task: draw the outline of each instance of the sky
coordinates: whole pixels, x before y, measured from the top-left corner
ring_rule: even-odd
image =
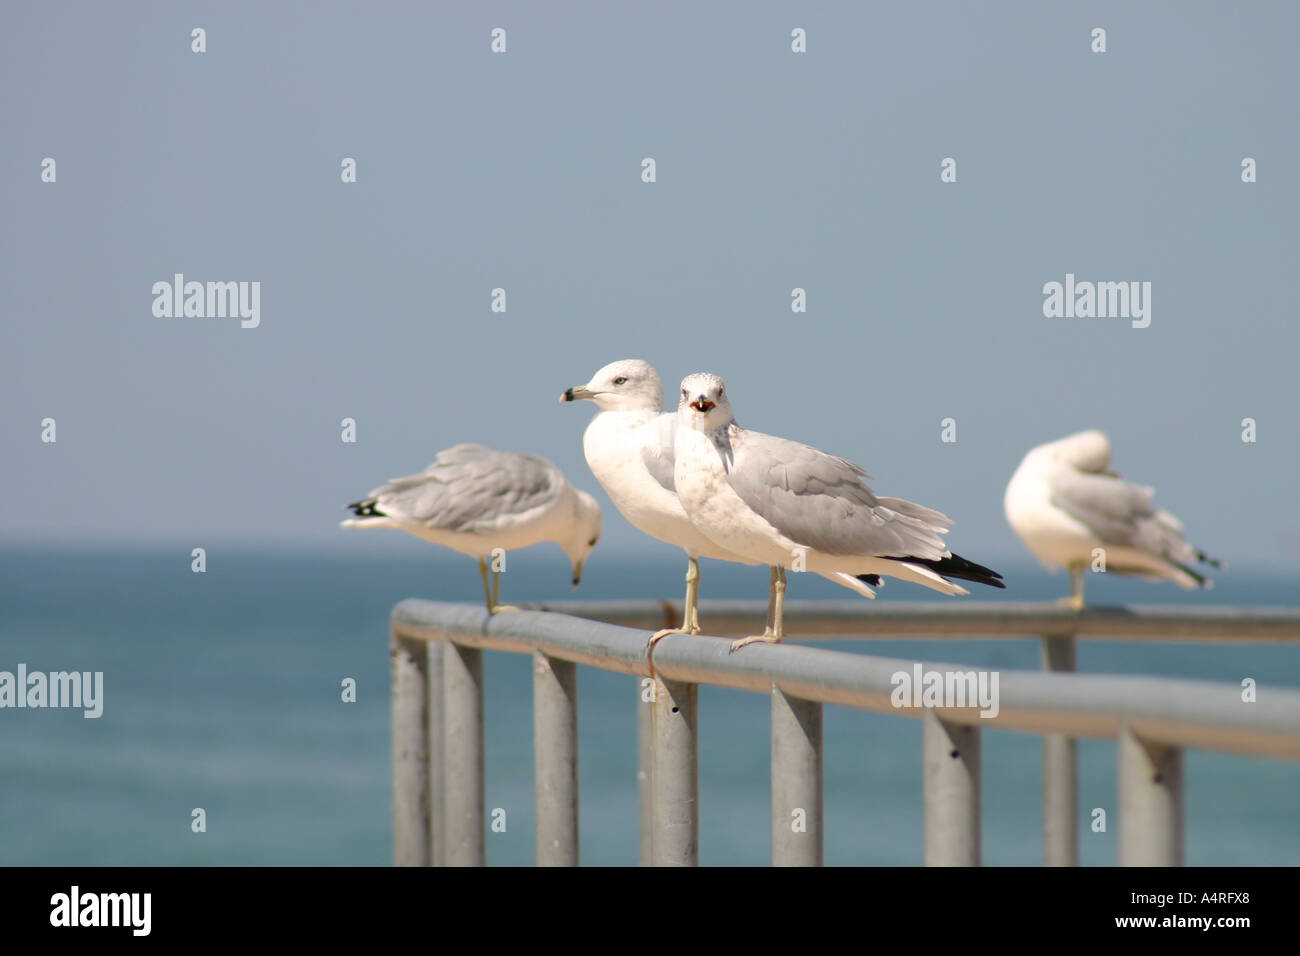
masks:
[[[689,372],[722,374],[741,425],[813,444],[868,468],[876,491],[946,511],[953,549],[977,560],[1026,555],[1003,518],[1002,491],[1028,448],[1091,426],[1110,434],[1116,470],[1157,490],[1157,502],[1183,519],[1191,541],[1231,564],[1300,571],[1295,231],[1300,183],[1286,165],[1300,154],[1298,4],[1167,3],[133,4],[22,3],[0,6],[0,266],[5,297],[0,369],[0,542],[23,545],[242,545],[330,550],[385,549],[393,542],[340,529],[342,506],[390,478],[422,470],[440,449],[465,441],[544,455],[604,504],[607,551],[670,554],[619,518],[583,461],[581,435],[595,408],[557,404],[559,394],[614,359],[643,358],[658,367],[670,396]],[[259,282],[259,321],[156,315],[154,285],[179,273],[188,281]],[[1078,281],[1150,283],[1150,321],[1045,316],[1045,284]],[[804,289],[806,312],[792,312],[792,289]],[[356,442],[343,442],[343,419],[356,421]],[[505,289],[505,312],[492,311],[493,289]]]

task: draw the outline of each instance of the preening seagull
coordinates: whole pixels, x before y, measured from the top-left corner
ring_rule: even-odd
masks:
[[[944,514],[898,498],[877,497],[864,480],[870,476],[858,465],[797,442],[745,429],[736,424],[722,378],[701,372],[682,380],[675,440],[675,483],[678,497],[695,527],[721,547],[771,566],[769,622],[764,634],[733,642],[732,650],[754,641],[778,642],[783,635],[783,605],[787,568],[793,567],[828,575],[890,576],[920,584],[949,595],[970,593],[947,579],[951,577],[1003,588],[1000,574],[951,553],[940,538],[952,523]]]
[[[420,474],[395,479],[348,506],[356,516],[340,523],[345,527],[398,528],[477,559],[489,613],[510,608],[499,604],[499,565],[492,561],[492,586],[488,581],[489,560],[497,548],[502,553],[554,540],[571,560],[573,587],[579,586],[584,561],[599,540],[602,526],[600,506],[590,494],[574,488],[554,464],[533,454],[496,451],[477,444],[460,444],[440,452],[433,463]]]
[[[1004,508],[1008,522],[1036,558],[1050,569],[1068,568],[1071,579],[1070,605],[1083,608],[1084,570],[1096,560],[1095,549],[1101,549],[1105,572],[1173,581],[1184,588],[1210,587],[1212,582],[1189,566],[1200,561],[1219,568],[1220,563],[1185,541],[1178,518],[1152,505],[1153,489],[1124,481],[1119,474],[1109,469],[1112,448],[1106,435],[1099,430],[1088,430],[1030,449],[1011,479],[1004,495]]]
[[[583,445],[589,467],[621,513],[635,527],[650,536],[683,549],[688,557],[687,585],[682,627],[658,631],[650,641],[675,633],[699,633],[698,597],[700,576],[698,558],[703,557],[751,565],[763,562],[721,547],[694,526],[677,497],[674,479],[674,439],[678,415],[663,412],[663,388],[655,368],[641,360],[620,360],[599,368],[587,384],[566,389],[559,401],[591,400],[600,409],[584,432]],[[851,574],[831,571],[824,576],[869,598],[875,593]]]

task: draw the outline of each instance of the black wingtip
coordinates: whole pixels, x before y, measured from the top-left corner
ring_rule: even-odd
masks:
[[[1002,589],[1007,588],[1002,579],[1002,575],[991,569],[963,558],[956,554],[951,554],[943,559],[923,559],[907,556],[899,557],[898,560],[904,560],[909,563],[922,565],[944,576],[986,585]]]
[[[1191,567],[1177,562],[1170,561],[1169,563],[1192,578],[1198,587],[1205,589],[1212,587],[1212,582],[1208,578]],[[1219,566],[1217,562],[1210,561],[1215,567]]]
[[[871,586],[881,586],[882,583],[880,575],[876,574],[861,574],[856,576],[857,579]]]
[[[356,517],[383,517],[387,515],[376,508],[376,503],[374,499],[369,499],[361,501],[355,502],[344,505],[345,509],[351,509]]]

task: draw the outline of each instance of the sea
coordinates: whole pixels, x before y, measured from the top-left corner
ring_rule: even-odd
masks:
[[[73,709],[0,709],[0,865],[387,865],[393,860],[388,615],[404,597],[481,603],[481,585],[473,561],[435,548],[406,546],[356,553],[288,550],[252,545],[207,548],[200,573],[188,547],[0,547],[0,671],[86,671],[103,673],[103,715],[92,719]],[[918,866],[923,856],[921,724],[913,719],[826,706],[824,720],[826,864]],[[1195,866],[1300,864],[1300,763],[1191,750],[1186,755],[1186,862]],[[699,697],[700,864],[763,865],[770,862],[769,696],[703,686]],[[580,853],[583,864],[617,866],[637,863],[636,679],[584,667],[579,670]],[[531,669],[527,654],[485,654],[486,801],[500,825],[487,833],[488,865],[531,865],[534,859]],[[1275,688],[1300,688],[1300,645],[1079,641],[1078,664],[1082,672],[1257,682],[1260,697]],[[983,735],[982,856],[987,865],[1041,864],[1041,739],[1029,734],[987,729]],[[653,558],[594,554],[575,593],[564,556],[547,546],[509,555],[502,600],[681,598],[685,565],[668,548]],[[1300,581],[1235,567],[1220,573],[1213,591],[1188,593],[1168,584],[1089,577],[1091,604],[1299,606]],[[1116,863],[1115,744],[1109,740],[1079,741],[1080,863],[1105,867]],[[1036,640],[872,640],[819,642],[842,651],[1004,669],[1038,669],[1041,651]],[[704,616],[709,598],[765,600],[767,571],[703,561]],[[1067,582],[1026,564],[1001,566],[1010,589],[951,600],[1051,600],[1063,595]],[[812,575],[790,575],[790,598],[843,600],[851,594]],[[928,600],[931,592],[891,580],[877,600]]]

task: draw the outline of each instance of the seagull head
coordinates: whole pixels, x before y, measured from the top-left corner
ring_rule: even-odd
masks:
[[[1111,447],[1107,436],[1098,429],[1089,429],[1039,447],[1050,450],[1050,457],[1055,460],[1072,466],[1077,469],[1088,472],[1107,473],[1111,456]]]
[[[697,373],[684,378],[681,384],[678,414],[679,421],[692,429],[710,431],[728,424],[734,419],[725,390],[725,384],[721,378],[709,373]]]
[[[575,489],[573,522],[570,526],[572,533],[570,538],[560,544],[571,562],[573,571],[572,584],[575,589],[579,586],[585,560],[598,543],[602,532],[602,514],[598,503],[589,493]]]
[[[662,411],[663,394],[659,376],[652,366],[641,360],[621,360],[609,364],[598,370],[587,384],[566,389],[560,396],[560,403],[581,400],[593,401],[602,411],[646,411],[658,414]]]

